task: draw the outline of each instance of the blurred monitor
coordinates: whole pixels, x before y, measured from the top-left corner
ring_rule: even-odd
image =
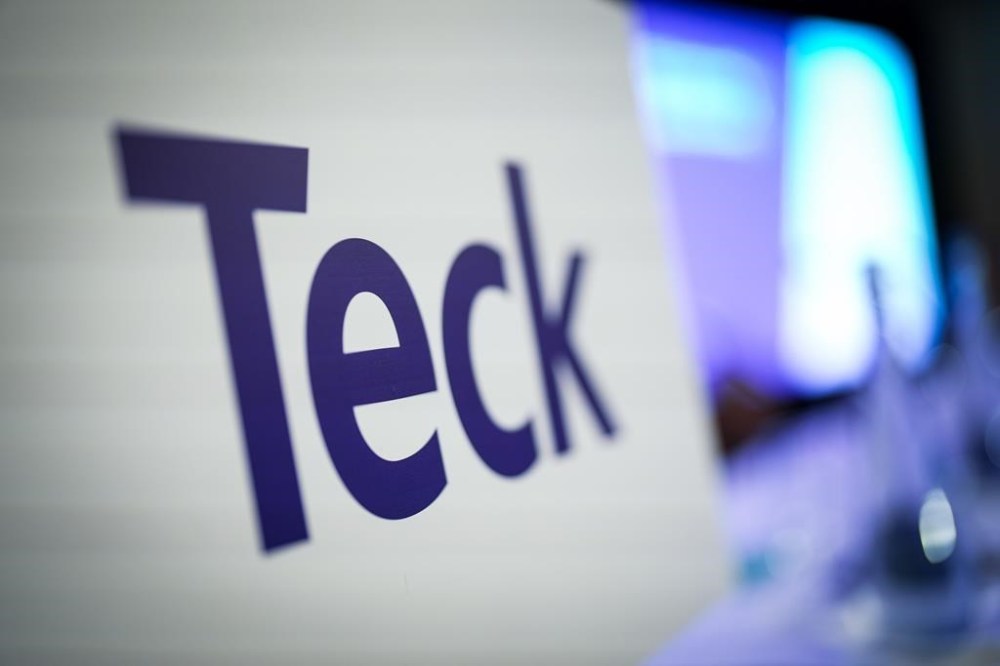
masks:
[[[773,395],[816,396],[852,388],[862,382],[871,368],[876,342],[875,318],[865,280],[865,267],[877,264],[883,277],[887,339],[902,364],[913,370],[925,362],[942,326],[943,306],[928,174],[914,66],[900,41],[877,27],[821,18],[789,16],[704,5],[644,1],[638,5],[635,32],[635,77],[670,219],[689,302],[691,333],[705,378],[715,396],[728,380],[739,379]]]

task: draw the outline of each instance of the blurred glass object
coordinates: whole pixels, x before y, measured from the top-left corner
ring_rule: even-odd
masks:
[[[919,530],[921,542],[926,559],[932,564],[938,564],[948,559],[954,551],[957,537],[957,531],[953,511],[947,496],[941,488],[935,488],[928,492],[921,506],[919,516]]]
[[[776,396],[816,396],[861,386],[874,365],[877,342],[863,276],[865,266],[876,261],[882,272],[888,342],[906,369],[924,366],[937,339],[944,315],[922,128],[913,66],[903,48],[889,34],[869,26],[823,19],[799,18],[678,3],[642,2],[637,11],[634,70],[648,135],[655,153],[667,206],[672,207],[678,228],[669,230],[680,248],[696,350],[707,385],[716,399],[734,378]]]
[[[966,360],[962,365],[963,374],[958,408],[964,422],[962,438],[966,448],[959,453],[966,457],[974,475],[981,482],[1000,481],[1000,397],[1000,364],[997,357],[1000,350],[997,328],[1000,311],[988,312],[987,281],[987,258],[981,246],[970,236],[958,236],[948,246],[951,269],[949,282],[954,312],[953,319],[956,344]]]
[[[927,408],[897,359],[889,341],[882,290],[881,271],[873,266],[867,271],[870,304],[877,333],[876,368],[864,397],[871,426],[869,441],[872,457],[870,480],[877,492],[873,522],[871,585],[880,609],[874,640],[910,644],[924,644],[960,638],[973,621],[975,598],[973,563],[974,540],[961,516],[958,502],[962,477],[938,437],[944,430],[935,421],[937,413]]]

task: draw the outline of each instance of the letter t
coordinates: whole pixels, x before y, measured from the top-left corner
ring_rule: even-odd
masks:
[[[308,150],[300,148],[211,140],[119,128],[116,133],[122,172],[128,198],[133,201],[181,202],[201,205],[205,209],[212,246],[218,288],[228,336],[231,366],[237,389],[263,550],[268,551],[309,538],[289,433],[253,221],[254,209],[304,212],[306,208]]]

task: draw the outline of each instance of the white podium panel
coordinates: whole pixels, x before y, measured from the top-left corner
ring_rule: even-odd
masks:
[[[671,276],[629,81],[629,18],[624,7],[604,2],[123,2],[5,3],[0,9],[0,385],[4,445],[0,449],[0,657],[5,661],[77,663],[628,663],[648,653],[725,588],[727,575],[714,512],[711,448],[703,407],[675,310]]]

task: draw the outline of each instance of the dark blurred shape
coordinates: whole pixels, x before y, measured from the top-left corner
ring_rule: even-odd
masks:
[[[781,403],[755,389],[754,385],[738,378],[724,382],[720,391],[715,410],[716,426],[723,455],[729,455],[745,442],[788,413]]]
[[[931,561],[926,555],[919,528],[919,512],[913,507],[901,507],[887,514],[876,542],[879,556],[883,559],[883,565],[886,576],[892,584],[909,586],[916,585],[943,584],[953,569],[953,559],[945,558],[939,561]]]

